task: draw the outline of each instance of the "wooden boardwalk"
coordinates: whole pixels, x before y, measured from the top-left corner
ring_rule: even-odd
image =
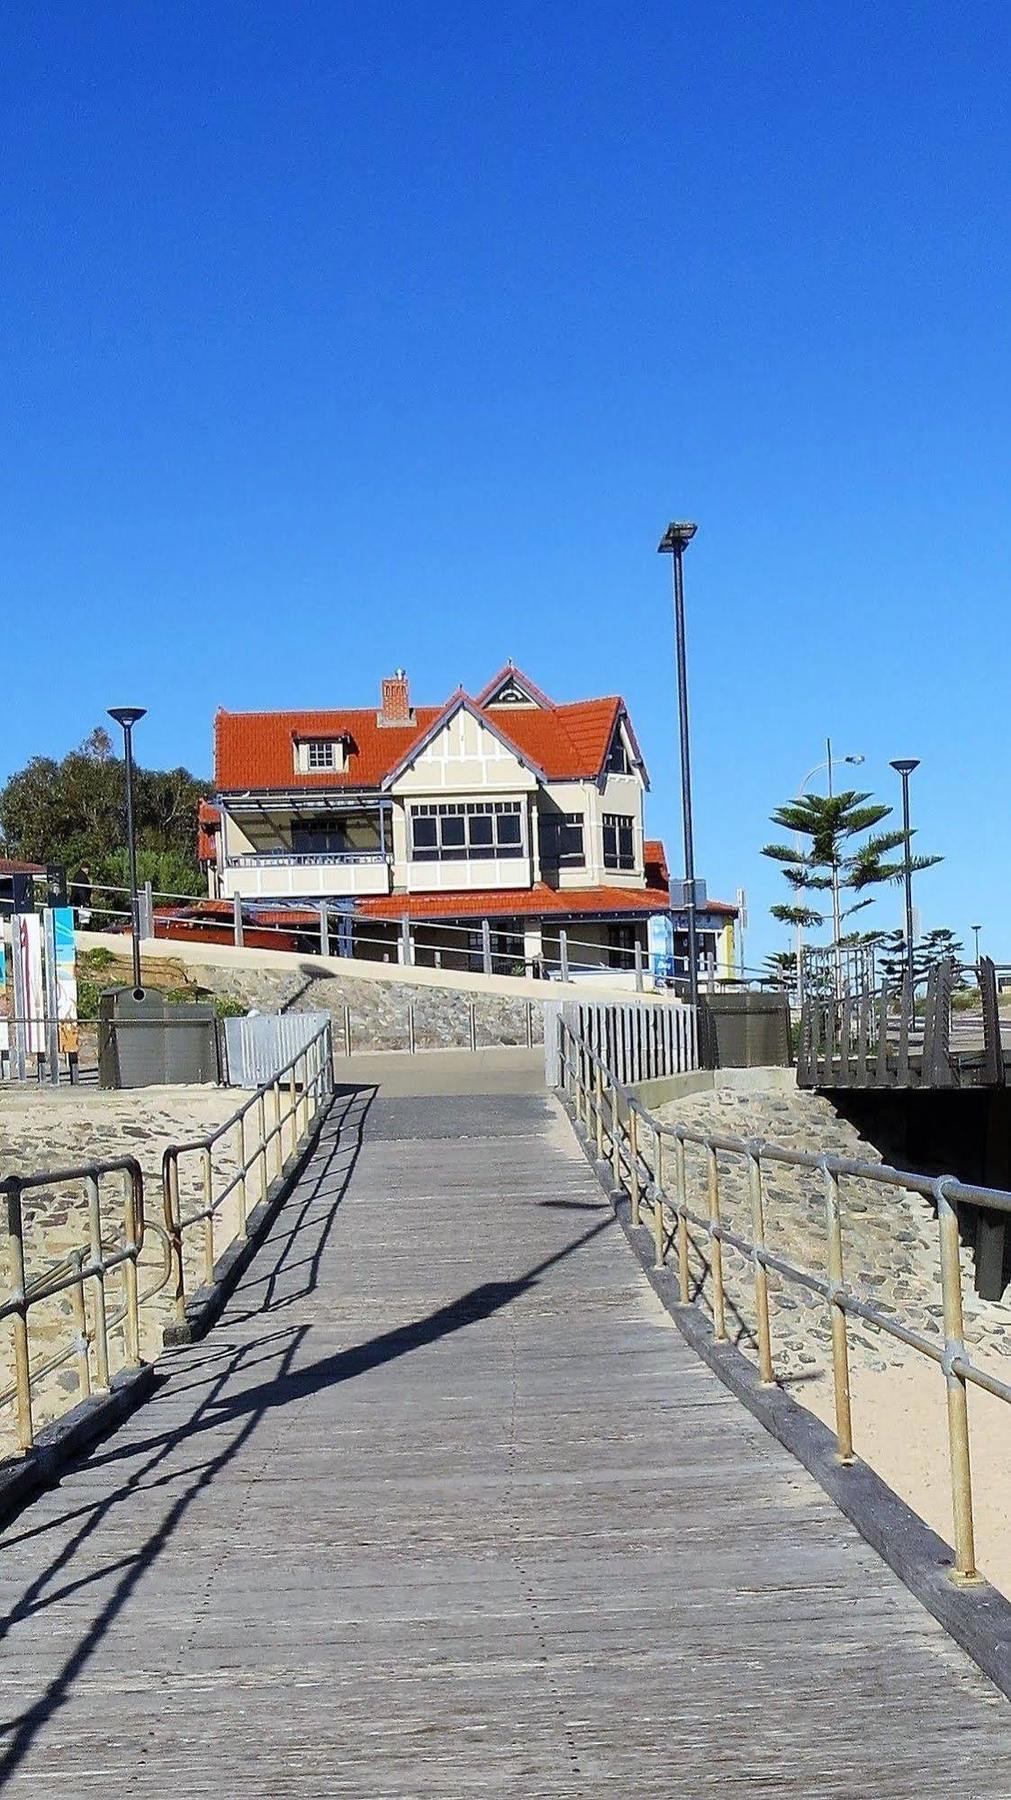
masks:
[[[0,1566],[5,1613],[3,1791],[18,1795],[234,1797],[750,1795],[1005,1798],[1011,1790],[1011,1714],[1006,1703],[839,1515],[820,1490],[697,1360],[660,1309],[552,1102],[533,1092],[418,1097],[380,1092],[339,1105],[311,1166],[211,1337],[177,1356],[157,1397],[5,1532]]]

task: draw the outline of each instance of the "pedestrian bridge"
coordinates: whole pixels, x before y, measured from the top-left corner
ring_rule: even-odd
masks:
[[[5,1718],[0,1763],[4,1793],[163,1796],[745,1795],[1001,1796],[1011,1791],[1011,1720],[1005,1699],[808,1475],[695,1352],[660,1302],[534,1058],[521,1052],[360,1062],[336,1095],[313,1153],[210,1334],[165,1356],[154,1396],[11,1523],[3,1535]]]

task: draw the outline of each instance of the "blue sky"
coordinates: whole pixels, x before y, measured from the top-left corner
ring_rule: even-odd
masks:
[[[669,517],[692,516],[701,525],[687,562],[699,868],[715,893],[750,892],[749,958],[785,940],[766,915],[782,879],[758,854],[771,812],[823,753],[823,739],[865,755],[866,786],[893,798],[890,756],[921,755],[913,791],[920,847],[947,857],[918,887],[924,925],[985,923],[984,945],[1011,959],[1005,814],[1011,336],[1008,332],[1011,10],[992,5],[600,4],[260,4],[76,5],[7,7],[3,63],[3,459],[0,575],[8,682],[1,768],[68,748],[124,696],[151,708],[138,737],[143,759],[209,769],[213,709],[371,702],[382,673],[403,662],[420,700],[479,683],[509,655],[557,698],[624,691],[651,767],[651,822],[675,847],[678,816],[668,570],[654,546]],[[901,897],[889,889],[870,919],[897,923]]]

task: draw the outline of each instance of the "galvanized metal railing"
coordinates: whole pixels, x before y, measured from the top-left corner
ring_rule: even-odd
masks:
[[[216,1240],[215,1223],[229,1199],[235,1195],[237,1214],[235,1237],[245,1238],[250,1205],[266,1199],[271,1180],[278,1177],[308,1137],[334,1090],[332,1028],[329,1018],[287,1063],[253,1092],[228,1119],[206,1135],[168,1146],[162,1157],[162,1181],[165,1225],[170,1243],[173,1309],[179,1325],[186,1321],[186,1288],[184,1234],[201,1227],[203,1281],[213,1282],[216,1259],[226,1244]],[[180,1198],[180,1158],[200,1156],[202,1204],[184,1214]],[[230,1141],[235,1153],[236,1172],[215,1191],[214,1148]]]
[[[109,1390],[111,1379],[110,1334],[123,1324],[125,1367],[138,1367],[141,1360],[140,1307],[166,1284],[170,1275],[169,1238],[159,1223],[145,1220],[143,1175],[138,1160],[129,1156],[52,1171],[9,1176],[0,1183],[5,1202],[11,1292],[0,1305],[0,1321],[12,1321],[14,1382],[0,1393],[0,1409],[16,1404],[18,1448],[25,1453],[35,1442],[33,1392],[47,1375],[71,1360],[76,1365],[78,1398],[85,1399],[96,1389]],[[70,1251],[28,1280],[26,1273],[25,1195],[70,1184],[83,1185],[87,1201],[87,1246]],[[33,1309],[65,1292],[72,1297],[72,1328],[68,1342],[44,1357],[36,1354],[29,1321]],[[163,1247],[162,1270],[151,1287],[139,1291],[138,1264],[148,1232],[153,1232]],[[103,1219],[103,1181],[117,1176],[122,1190],[121,1227],[113,1239]],[[121,1268],[124,1294],[121,1305],[109,1309],[109,1275]]]
[[[640,1225],[645,1207],[652,1228],[655,1264],[662,1267],[675,1247],[681,1304],[692,1304],[689,1226],[705,1234],[711,1271],[713,1328],[716,1340],[727,1340],[723,1245],[729,1245],[751,1264],[760,1380],[773,1386],[777,1381],[769,1304],[769,1271],[823,1298],[830,1323],[837,1453],[844,1467],[854,1462],[854,1446],[849,1367],[849,1319],[855,1317],[922,1354],[940,1368],[945,1378],[955,1580],[977,1581],[967,1390],[970,1384],[1011,1403],[1011,1385],[975,1364],[965,1351],[958,1209],[969,1205],[1011,1214],[1011,1193],[964,1184],[949,1176],[934,1178],[828,1153],[807,1152],[769,1142],[668,1124],[653,1117],[629,1089],[617,1081],[597,1051],[563,1018],[558,1021],[561,1087],[599,1160],[609,1157],[614,1188],[628,1194],[632,1226]],[[939,1343],[854,1291],[845,1281],[843,1249],[844,1183],[853,1178],[917,1194],[937,1206],[943,1340]],[[817,1173],[823,1185],[826,1275],[799,1266],[769,1248],[766,1236],[765,1172],[767,1165],[790,1165]],[[730,1228],[721,1218],[719,1156],[745,1159],[752,1225],[750,1238]],[[705,1152],[705,1211],[691,1203],[685,1145]],[[668,1190],[665,1147],[673,1152],[673,1194]]]

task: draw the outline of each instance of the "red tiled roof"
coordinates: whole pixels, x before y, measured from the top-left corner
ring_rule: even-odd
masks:
[[[465,917],[503,917],[540,915],[573,916],[586,914],[623,912],[644,914],[665,911],[670,906],[668,889],[652,887],[636,889],[604,886],[581,889],[555,889],[539,883],[530,888],[371,897],[357,900],[354,916],[396,920],[406,915],[413,919],[453,919]],[[737,908],[714,900],[704,910],[734,916]]]
[[[456,695],[442,707],[417,707],[412,726],[379,725],[375,708],[308,712],[230,713],[220,710],[215,717],[215,782],[222,792],[354,789],[376,789],[460,698]],[[485,713],[476,701],[468,701],[473,710],[551,780],[594,778],[600,773],[623,702],[615,696],[560,705],[547,701],[543,707],[493,707]],[[300,738],[345,736],[350,743],[346,770],[308,773],[296,772],[293,745]]]

